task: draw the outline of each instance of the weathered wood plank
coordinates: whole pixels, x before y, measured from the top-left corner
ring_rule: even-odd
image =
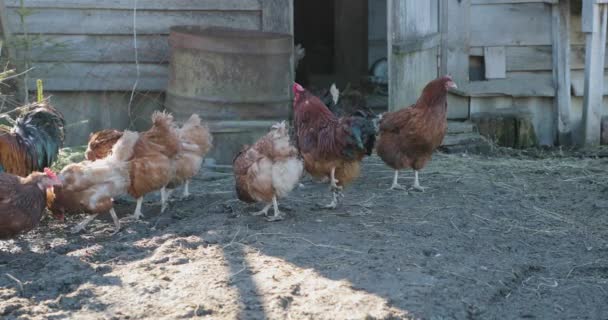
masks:
[[[554,84],[556,92],[554,102],[557,111],[556,124],[558,135],[558,142],[562,145],[568,145],[572,144],[571,112],[571,99],[570,44],[569,38],[570,20],[570,0],[561,0],[559,4],[554,5],[552,9],[552,26],[553,46],[552,55]]]
[[[133,40],[132,36],[126,35],[66,35],[48,36],[44,35],[38,42],[40,44],[33,46],[31,55],[33,61],[42,62],[135,62],[134,55]],[[168,61],[169,53],[168,37],[165,35],[140,35],[138,38],[138,58],[141,63],[158,63]]]
[[[484,47],[485,65],[485,75],[487,79],[504,79],[506,76],[506,56],[505,47]]]
[[[219,10],[260,10],[261,6],[258,0],[182,0],[178,1],[172,0],[146,0],[144,1],[138,1],[138,9],[145,10]],[[24,7],[29,8],[38,8],[91,9],[133,9],[134,0],[106,0],[102,1],[94,0],[28,0],[24,2]],[[12,7],[16,8],[20,7],[20,0],[6,0],[7,7]]]
[[[125,91],[125,89],[132,87],[137,77],[136,68],[135,64],[125,64],[109,63],[105,64],[87,63],[34,63],[28,87],[31,90],[35,90],[36,86],[35,79],[39,78],[44,80],[45,90],[52,91],[103,91],[108,90]],[[163,91],[167,88],[168,72],[168,66],[165,64],[140,64],[140,79],[138,85],[138,90],[143,91]]]
[[[441,48],[441,74],[446,74],[450,73],[457,85],[463,85],[469,81],[469,57],[470,27],[469,23],[470,15],[470,0],[464,0],[460,1],[440,1],[441,29],[443,34]],[[450,94],[448,97],[448,118],[453,119],[464,119],[469,118],[469,98]]]
[[[526,3],[540,3],[555,4],[559,2],[559,0],[472,0],[472,4],[477,5],[484,5],[503,4],[507,4]]]
[[[28,32],[32,34],[38,33],[43,34],[111,34],[116,35],[125,34],[132,35],[133,23],[132,18],[133,12],[129,10],[106,10],[86,9],[80,10],[58,9],[43,9],[34,11],[26,19]],[[257,11],[243,12],[189,11],[138,11],[137,22],[137,34],[168,34],[170,26],[179,25],[198,25],[202,24],[213,26],[238,27],[245,29],[261,30],[261,13]],[[8,20],[15,34],[24,32],[15,8],[8,9]]]
[[[585,93],[585,70],[571,70],[571,81],[572,95],[576,97],[584,97]],[[608,96],[608,75],[605,74],[604,77],[602,92],[604,96]]]
[[[512,47],[506,47],[507,72],[520,71],[552,70],[552,46],[514,46]],[[585,47],[580,45],[571,45],[570,60],[570,66],[572,70],[582,70],[585,66],[584,62],[585,56]],[[483,47],[472,47],[470,50],[470,55],[477,56],[483,56]],[[608,52],[606,54],[608,57]]]
[[[516,4],[478,5],[471,6],[471,16],[476,18],[470,19],[471,27],[471,46],[502,46],[525,45],[551,45],[551,6],[543,3],[520,3]]]
[[[462,96],[479,97],[493,97],[500,96],[523,97],[553,97],[555,93],[553,86],[552,74],[549,72],[544,73],[507,73],[507,79],[500,79],[484,81],[474,81],[462,85],[454,92]]]
[[[596,146],[600,144],[602,107],[604,79],[604,60],[606,48],[606,33],[608,14],[608,7],[592,4],[592,0],[583,0],[583,26],[582,30],[587,33],[585,79],[585,89],[583,115],[583,144],[587,146]]]
[[[260,0],[262,13],[262,30],[266,31],[290,34],[293,34],[293,0]]]
[[[139,131],[147,130],[151,123],[151,115],[153,111],[162,109],[164,98],[162,93],[137,92],[132,102],[131,115],[129,115],[128,107],[130,100],[130,92],[105,91],[101,92],[70,92],[50,91],[46,90],[45,94],[51,96],[51,103],[63,113],[66,123],[68,133],[66,137],[65,145],[70,146],[86,144],[90,133],[96,131],[109,128],[138,130]]]
[[[440,45],[441,35],[440,33],[434,33],[419,38],[401,41],[393,43],[392,47],[392,51],[397,54],[405,54],[414,52],[419,51],[428,50],[436,47]]]

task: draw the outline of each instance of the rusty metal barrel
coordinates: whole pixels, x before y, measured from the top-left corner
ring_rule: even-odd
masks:
[[[293,41],[290,35],[266,32],[213,27],[189,26],[176,26],[171,28],[169,40],[171,51],[168,89],[166,95],[165,107],[179,120],[184,120],[195,112],[208,123],[214,136],[214,147],[208,156],[220,164],[231,164],[234,156],[245,144],[250,144],[266,133],[270,126],[278,121],[287,119],[291,102],[291,56],[293,48]]]

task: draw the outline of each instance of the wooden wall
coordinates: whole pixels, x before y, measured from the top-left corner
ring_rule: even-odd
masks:
[[[555,20],[553,6],[558,4],[558,0],[463,0],[470,1],[468,30],[464,31],[461,24],[459,29],[448,26],[447,32],[448,38],[460,37],[463,32],[469,32],[468,56],[461,56],[458,63],[469,65],[469,61],[463,60],[472,57],[482,58],[485,63],[485,79],[481,81],[471,81],[461,85],[462,95],[470,99],[470,114],[501,108],[516,108],[533,114],[535,128],[541,144],[552,145],[556,142],[557,132],[557,112],[554,100],[556,93],[553,70],[553,52]],[[577,132],[582,113],[583,80],[585,51],[584,35],[581,31],[581,14],[573,10],[570,16],[570,56],[572,107],[571,119],[573,130]],[[608,87],[604,90],[608,95]]]
[[[292,0],[147,0],[137,1],[136,25],[139,67],[139,77],[135,57],[133,37],[134,13],[134,0],[24,0],[24,8],[20,7],[20,0],[4,0],[7,10],[6,19],[18,45],[18,57],[27,57],[35,69],[31,71],[28,84],[29,89],[35,90],[35,79],[44,79],[45,92],[54,96],[53,101],[65,113],[70,130],[67,144],[79,144],[85,142],[89,132],[105,127],[123,128],[134,123],[129,120],[128,109],[131,89],[138,78],[135,109],[131,112],[144,119],[150,111],[162,107],[163,93],[167,85],[169,49],[167,40],[170,27],[174,25],[207,25],[292,33]],[[31,50],[24,50],[25,37],[30,39]],[[21,23],[20,13],[25,12],[25,23]]]

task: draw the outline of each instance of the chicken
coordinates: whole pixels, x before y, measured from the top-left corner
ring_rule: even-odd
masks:
[[[38,226],[46,205],[46,189],[62,184],[57,176],[49,169],[44,169],[44,173],[36,172],[32,173],[24,178],[14,175],[6,173],[0,173],[0,239],[4,240],[12,238],[21,233],[29,231]]]
[[[416,103],[408,108],[383,114],[379,123],[379,135],[376,150],[381,159],[389,166],[395,170],[393,182],[391,189],[405,189],[398,184],[399,169],[412,168],[415,173],[415,178],[413,189],[419,191],[424,191],[419,182],[418,172],[422,169],[431,158],[433,152],[442,142],[447,130],[447,93],[450,88],[457,88],[450,76],[444,76],[428,83]]]
[[[24,177],[35,171],[41,171],[46,167],[50,167],[57,159],[59,149],[63,146],[64,138],[64,130],[65,122],[62,114],[55,109],[46,102],[34,103],[27,106],[21,116],[17,118],[14,125],[10,130],[3,126],[0,126],[0,172],[5,172]]]
[[[141,211],[144,197],[147,193],[159,190],[167,186],[171,181],[174,175],[172,172],[172,161],[179,153],[182,147],[180,141],[178,131],[173,122],[173,116],[166,113],[157,111],[152,116],[153,125],[148,131],[141,133],[139,139],[135,145],[132,158],[129,162],[130,184],[128,192],[130,195],[137,199],[137,205],[133,216],[138,219],[144,216]],[[166,204],[163,200],[161,212],[166,208]]]
[[[100,131],[91,134],[89,138],[88,145],[87,149],[85,153],[85,158],[91,161],[94,161],[98,159],[102,159],[109,155],[115,143],[122,137],[123,133],[124,132],[112,129],[108,129]]]
[[[184,185],[183,197],[186,198],[190,196],[189,191],[189,182],[200,170],[204,157],[209,151],[212,146],[213,139],[209,130],[205,125],[201,124],[201,119],[197,114],[193,114],[183,125],[178,131],[178,134],[181,145],[181,149],[172,162],[172,176],[168,185],[161,190],[162,203],[166,206],[170,197],[171,193],[176,186]]]
[[[271,131],[251,146],[245,146],[234,158],[233,165],[238,199],[248,203],[263,202],[268,204],[261,210],[253,215],[267,215],[270,207],[274,206],[274,215],[266,219],[270,221],[278,221],[284,218],[279,210],[277,199],[284,197],[293,190],[301,178],[303,171],[303,163],[299,156],[298,150],[291,144],[289,132],[284,121],[273,126]]]
[[[83,212],[91,214],[71,230],[75,233],[80,232],[100,213],[111,212],[117,233],[120,229],[120,223],[113,207],[113,198],[120,195],[126,194],[131,184],[129,160],[133,157],[135,146],[139,139],[139,134],[135,132],[125,131],[122,136],[112,148],[110,156],[93,162],[87,161],[68,165],[60,172],[59,176],[63,183],[62,187],[55,188],[48,206],[56,217],[61,216],[66,213],[74,213]]]
[[[338,118],[325,106],[321,100],[296,83],[294,87],[294,123],[297,145],[304,160],[304,165],[307,172],[316,178],[329,177],[333,200],[326,208],[336,208],[338,204],[338,192],[360,175],[360,163],[365,156],[373,152],[376,132],[372,120],[357,115]]]

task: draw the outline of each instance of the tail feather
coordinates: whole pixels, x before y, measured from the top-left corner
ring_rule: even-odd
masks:
[[[165,127],[169,127],[174,126],[174,119],[172,115],[168,113],[161,111],[155,111],[152,115],[152,121],[154,125],[154,126]]]
[[[31,104],[27,111],[18,118],[12,131],[26,147],[24,149],[32,160],[32,167],[30,171],[40,171],[46,167],[50,167],[56,160],[65,138],[65,121],[62,114],[54,108],[45,102]]]
[[[368,119],[363,117],[358,117],[356,116],[352,118],[351,129],[351,134],[352,138],[356,144],[360,151],[364,151],[366,155],[372,155],[375,143],[377,130],[373,120]]]

